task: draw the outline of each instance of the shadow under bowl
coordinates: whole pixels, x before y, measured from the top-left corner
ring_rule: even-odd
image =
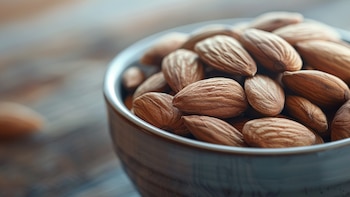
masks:
[[[192,196],[275,196],[288,196],[292,197],[313,196],[350,196],[350,139],[304,147],[267,149],[253,148],[232,147],[212,144],[189,139],[166,132],[147,123],[132,114],[123,103],[124,91],[121,84],[122,75],[127,67],[138,64],[138,60],[146,49],[160,36],[172,31],[183,32],[188,32],[208,24],[233,24],[248,20],[246,19],[225,19],[194,24],[171,29],[146,38],[134,44],[123,51],[112,61],[106,72],[104,84],[104,93],[108,114],[110,130],[115,150],[122,163],[124,169],[142,196]],[[338,30],[344,40],[349,40],[350,34],[343,30]]]

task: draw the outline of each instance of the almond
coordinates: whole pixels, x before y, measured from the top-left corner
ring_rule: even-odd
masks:
[[[27,136],[33,133],[42,129],[44,124],[44,119],[42,115],[30,108],[21,104],[10,102],[0,102],[0,139],[2,140],[15,139]]]
[[[266,68],[271,71],[275,72],[292,71],[300,70],[302,66],[302,62],[301,58],[294,48],[290,44],[280,37],[272,33],[260,30],[254,29],[248,29],[244,31],[241,40],[241,42],[244,48],[260,63]]]
[[[299,13],[293,12],[274,11],[276,12],[270,12],[262,14],[256,17],[249,25],[250,28],[253,28],[262,30],[270,32],[278,28],[292,24],[294,24],[299,23],[303,21],[303,17],[304,16]]]
[[[219,70],[225,71],[225,72],[236,75],[249,76],[254,76],[257,70],[256,65],[254,61],[248,53],[241,45],[237,40],[231,37],[222,35],[218,35],[213,37],[208,38],[196,44],[195,49],[201,59],[208,64]]]
[[[299,24],[294,24],[282,27],[273,31],[273,33],[279,36],[285,40],[292,45],[294,45],[299,42],[311,40],[327,40],[336,41],[340,40],[340,37],[338,33],[331,28],[325,25],[323,25],[316,23],[297,23]]]
[[[133,91],[134,90],[145,80],[145,76],[140,67],[134,66],[132,66],[125,70],[122,77],[122,83],[125,89],[129,91]]]
[[[268,118],[263,118],[251,120],[247,122],[244,126],[242,131],[244,140],[247,144],[254,147],[269,148],[283,148],[290,147],[305,146],[312,145],[316,143],[316,137],[314,133],[306,127],[299,123],[289,119],[272,117],[266,117]]]
[[[250,105],[258,112],[267,116],[274,116],[280,113],[284,106],[285,98],[284,91],[278,83],[270,78],[266,76],[258,74],[253,77],[248,78],[245,80],[244,87],[247,99]]]
[[[187,42],[188,36],[188,35],[184,33],[176,32],[171,32],[162,36],[155,41],[151,47],[146,50],[140,59],[140,63],[144,64],[145,65],[154,65],[161,66],[161,63],[164,57],[173,51],[181,47],[186,40]]]
[[[191,84],[187,86],[178,92],[174,97],[173,101],[173,105],[185,113],[211,116],[221,118],[228,118],[237,116],[245,111],[248,105],[244,91],[241,85],[237,82],[231,79],[219,77],[215,77],[198,81]]]
[[[302,97],[290,95],[286,97],[286,101],[285,105],[286,109],[290,116],[291,116],[297,120],[304,125],[310,128],[320,135],[324,137],[328,136],[328,123],[327,118],[323,111],[316,105],[312,103],[308,100]]]
[[[340,140],[343,139],[350,138],[350,101],[348,101],[342,105],[338,110],[335,115],[331,124],[331,140],[334,141]]]
[[[162,71],[167,82],[173,91],[178,92],[184,87],[196,81],[200,80],[204,78],[204,71],[203,66],[196,53],[185,49],[179,49],[167,55],[163,60],[162,65]]]
[[[194,51],[195,47],[196,44],[201,41],[207,38],[212,37],[218,35],[224,35],[228,36],[233,37],[235,36],[235,32],[234,32],[229,28],[225,26],[221,25],[214,25],[216,26],[209,25],[211,26],[206,26],[198,30],[192,34],[189,38],[181,47],[181,48],[190,50]]]
[[[173,96],[164,93],[152,92],[148,92],[136,98],[133,102],[133,110],[135,115],[144,120],[150,124],[154,126],[174,133],[180,135],[186,135],[189,133],[185,127],[181,118],[182,114],[179,110],[172,105]]]
[[[220,119],[212,117],[206,116],[192,115],[190,116],[183,116],[184,122],[187,128],[196,139],[207,142],[216,144],[243,147],[247,146],[244,141],[242,133],[226,122]]]
[[[287,71],[283,73],[282,80],[283,84],[289,89],[301,96],[307,99],[311,102],[319,106],[319,107],[332,108],[336,107],[342,104],[349,99],[349,88],[342,80],[335,76],[322,71],[312,70],[301,70],[299,71],[289,72]]]
[[[328,41],[314,40],[316,41],[307,41],[299,43],[296,46],[297,50],[305,61],[314,68],[334,75],[338,77],[344,81],[348,84],[350,84],[350,48],[347,47],[340,44]]]
[[[165,81],[164,74],[161,72],[157,72],[146,79],[143,83],[138,86],[133,95],[133,97],[134,99],[143,94],[147,92],[162,92],[168,89],[168,85],[166,79]]]

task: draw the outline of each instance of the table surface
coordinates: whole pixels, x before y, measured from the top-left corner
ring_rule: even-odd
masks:
[[[263,1],[243,0],[225,1],[195,0],[190,2],[183,0],[152,1],[132,0],[126,2],[121,0],[59,1],[29,0],[31,1],[19,1],[0,2],[0,101],[11,101],[21,103],[41,113],[46,118],[46,125],[41,131],[30,137],[16,141],[0,143],[0,196],[26,196],[30,197],[45,196],[102,196],[135,197],[139,195],[124,172],[117,156],[113,151],[113,146],[109,135],[102,89],[104,72],[115,55],[130,44],[150,34],[172,27],[201,21],[224,18],[253,17],[266,11],[279,10],[297,11],[309,17],[350,31],[350,1],[344,0],[333,1],[329,0],[299,0],[290,2],[269,0]]]

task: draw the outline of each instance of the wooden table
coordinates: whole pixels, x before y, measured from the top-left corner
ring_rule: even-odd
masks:
[[[350,31],[349,11],[350,1],[344,0],[337,1],[301,0],[290,2],[239,0],[218,2],[207,0],[194,0],[189,3],[184,0],[153,1],[147,2],[140,0],[127,1],[97,0],[54,1],[50,4],[42,0],[23,1],[15,3],[0,3],[0,55],[0,100],[17,102],[28,106],[45,116],[47,123],[42,131],[26,139],[0,144],[0,196],[25,196],[29,197],[48,196],[113,196],[124,197],[139,196],[122,169],[118,158],[114,153],[109,135],[102,89],[103,77],[108,64],[119,51],[145,36],[175,26],[213,19],[241,17],[253,17],[263,12],[273,10],[287,10],[301,12],[307,17],[319,20]]]

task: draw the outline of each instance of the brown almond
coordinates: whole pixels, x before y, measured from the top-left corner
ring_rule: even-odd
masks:
[[[194,51],[195,47],[196,44],[201,41],[207,38],[212,37],[218,35],[222,35],[231,36],[229,37],[235,36],[235,32],[234,32],[229,28],[227,26],[221,25],[209,25],[211,26],[206,26],[198,30],[192,34],[189,38],[181,47],[181,48],[190,50]]]
[[[299,123],[295,121],[283,118],[267,117],[268,118],[263,118],[251,120],[247,122],[244,126],[242,131],[244,140],[247,144],[254,147],[269,148],[282,148],[304,146],[312,145],[316,143],[316,137],[314,133],[306,127]]]
[[[44,124],[44,119],[42,115],[30,108],[21,104],[10,102],[0,102],[0,140],[4,140],[15,139],[27,136],[42,129]]]
[[[246,29],[242,35],[241,42],[244,48],[260,63],[266,68],[271,71],[275,72],[292,71],[300,70],[302,66],[302,62],[301,58],[294,48],[286,41],[280,37],[272,33],[260,30],[254,29]]]
[[[220,119],[207,116],[192,115],[188,116],[183,116],[184,122],[187,128],[196,139],[207,142],[216,144],[234,146],[239,147],[243,147],[247,146],[244,141],[242,133],[226,122]]]
[[[323,25],[316,23],[297,23],[299,24],[294,24],[282,27],[277,29],[272,32],[285,40],[292,45],[294,45],[299,42],[311,40],[325,40],[336,41],[340,40],[340,37],[338,33],[331,28],[325,25]]]
[[[344,81],[348,84],[350,84],[350,48],[337,43],[328,41],[315,40],[313,41],[308,41],[297,43],[296,47],[298,51],[304,60],[314,68],[334,75],[338,77]]]
[[[145,75],[141,69],[139,68],[141,67],[133,66],[125,70],[122,77],[122,83],[125,89],[129,91],[132,91],[136,89],[145,79]]]
[[[146,79],[143,83],[138,86],[133,95],[133,97],[134,99],[143,94],[147,92],[162,92],[168,89],[168,85],[166,80],[165,80],[163,72],[160,71],[152,75]]]
[[[336,113],[331,124],[331,140],[334,141],[340,140],[343,139],[350,138],[350,100],[349,100],[340,107]]]
[[[173,96],[169,95],[165,93],[153,92],[148,92],[136,98],[133,102],[133,111],[135,115],[144,120],[150,124],[161,129],[180,135],[186,135],[189,133],[185,127],[181,118],[182,114],[179,110],[172,105]]]
[[[302,22],[304,18],[302,14],[294,12],[290,12],[276,11],[274,12],[268,12],[260,15],[255,18],[249,25],[250,28],[253,28],[262,30],[270,32],[281,27]]]
[[[264,115],[269,116],[274,116],[280,113],[284,107],[285,97],[284,91],[278,83],[267,76],[261,75],[259,74],[252,77],[246,78],[244,85],[246,96],[249,103],[256,111]]]
[[[196,44],[195,49],[201,59],[208,64],[213,67],[219,70],[224,71],[228,73],[236,75],[249,76],[254,76],[257,70],[256,65],[254,61],[248,53],[241,45],[237,40],[231,37],[223,35],[218,35],[213,37],[208,38]]]
[[[200,80],[204,78],[204,71],[203,66],[196,53],[185,49],[179,49],[167,55],[163,60],[162,65],[162,71],[167,82],[173,91],[177,92],[186,86],[196,81]]]
[[[312,103],[308,100],[302,97],[290,95],[286,97],[286,101],[285,105],[286,109],[290,116],[291,116],[297,120],[304,125],[310,128],[320,135],[324,137],[328,136],[328,123],[327,118],[324,112],[316,105]]]
[[[311,102],[321,107],[330,108],[336,107],[342,104],[349,99],[349,89],[347,85],[343,81],[337,77],[328,73],[316,70],[301,70],[299,71],[289,72],[287,71],[283,73],[282,80],[283,84],[289,89],[301,96],[307,99]]]
[[[155,41],[144,53],[141,57],[139,62],[145,65],[152,65],[161,66],[161,63],[164,57],[173,51],[181,47],[186,40],[187,42],[188,36],[188,35],[184,33],[176,32],[171,32],[162,36]]]
[[[173,105],[185,113],[211,116],[221,118],[228,118],[237,116],[245,111],[248,105],[244,91],[241,85],[237,82],[231,79],[219,77],[215,77],[198,81],[191,84],[187,86],[178,92],[174,97],[173,101]]]

